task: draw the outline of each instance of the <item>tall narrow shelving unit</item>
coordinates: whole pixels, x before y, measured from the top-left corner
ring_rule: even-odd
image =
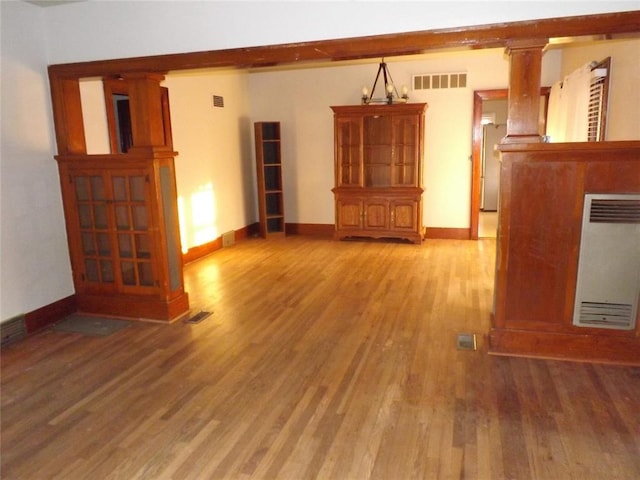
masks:
[[[282,175],[280,122],[257,122],[254,124],[255,130],[255,142],[258,188],[260,233],[262,237],[266,238],[285,235],[285,225],[283,201]]]

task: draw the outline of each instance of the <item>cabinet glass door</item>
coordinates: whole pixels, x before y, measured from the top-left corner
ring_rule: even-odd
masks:
[[[149,287],[154,285],[151,246],[147,205],[147,177],[143,174],[133,174],[129,175],[116,175],[112,176],[113,198],[113,207],[115,212],[119,263],[121,278],[123,286],[145,286]]]
[[[418,119],[414,116],[396,116],[393,120],[394,152],[393,159],[393,186],[418,186],[418,168],[419,144]]]
[[[105,193],[105,178],[101,175],[75,176],[75,192],[79,219],[83,272],[83,280],[91,284],[114,284],[115,280],[111,240],[109,231],[108,210],[107,212],[108,203]]]
[[[142,171],[132,171],[131,173],[119,174],[82,173],[73,176],[80,234],[82,279],[86,286],[97,291],[114,290],[125,290],[129,287],[154,287],[156,283],[152,264],[151,233],[149,227],[148,209],[149,199],[148,176]]]
[[[391,185],[392,139],[392,120],[390,115],[380,116],[377,115],[373,116],[365,116],[363,122],[364,175],[364,183],[365,187],[386,187]]]
[[[336,149],[337,161],[336,165],[338,170],[336,174],[337,186],[361,186],[361,166],[362,162],[361,137],[361,128],[362,124],[359,117],[355,118],[345,117],[336,120]]]

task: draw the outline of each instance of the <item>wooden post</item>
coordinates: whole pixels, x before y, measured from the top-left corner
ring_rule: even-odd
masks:
[[[165,147],[163,114],[162,110],[160,81],[164,80],[164,75],[158,74],[141,73],[122,75],[128,84],[133,142],[133,148],[140,147]]]
[[[508,106],[507,134],[502,143],[540,143],[542,138],[539,132],[539,120],[541,77],[541,63],[543,50],[547,43],[547,39],[533,39],[508,43],[506,51],[510,58]]]
[[[86,144],[81,101],[79,82],[79,78],[67,78],[58,76],[49,71],[53,112],[58,154],[62,155],[71,154],[86,154]]]

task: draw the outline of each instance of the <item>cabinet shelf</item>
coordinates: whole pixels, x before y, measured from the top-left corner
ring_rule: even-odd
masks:
[[[281,236],[285,234],[284,208],[282,178],[282,170],[280,128],[280,122],[256,122],[254,125],[258,190],[259,217],[260,233],[262,237]]]

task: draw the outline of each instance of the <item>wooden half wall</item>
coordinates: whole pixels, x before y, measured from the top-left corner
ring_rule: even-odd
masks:
[[[499,229],[498,233],[494,315],[490,335],[490,350],[492,354],[515,355],[640,365],[640,322],[637,318],[635,330],[619,330],[573,326],[573,315],[582,226],[582,216],[585,193],[640,193],[640,141],[610,142],[500,145],[502,154]]]

